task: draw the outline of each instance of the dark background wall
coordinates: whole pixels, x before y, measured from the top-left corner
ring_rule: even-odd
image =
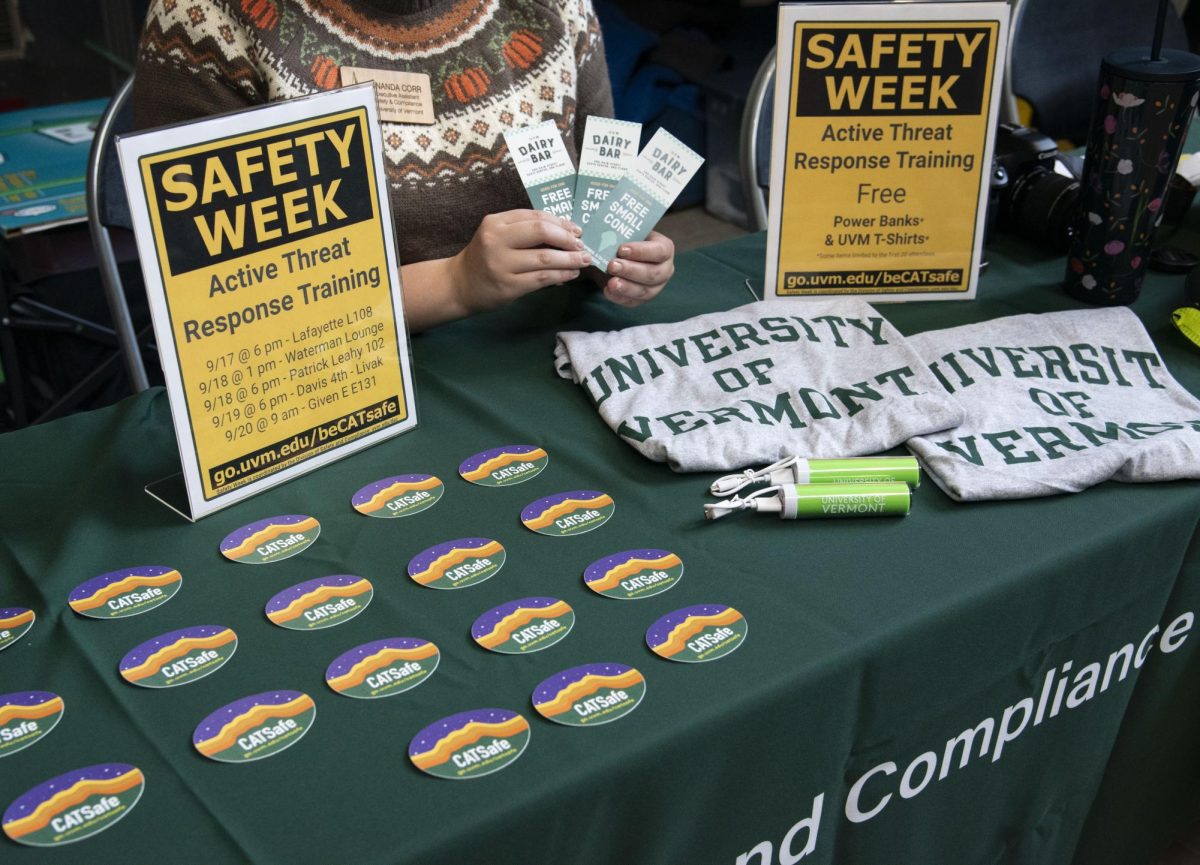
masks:
[[[149,0],[17,0],[18,19],[25,36],[23,57],[0,60],[0,108],[44,105],[110,95],[124,75],[104,54],[131,63],[138,33]],[[3,6],[8,7],[12,0],[0,0]]]
[[[118,63],[132,63],[137,37],[149,0],[15,0],[20,24],[27,38],[22,58],[0,60],[0,109],[79,100],[111,94],[125,75]],[[741,2],[737,0],[602,0],[596,4],[619,9],[632,23],[654,34],[667,36],[660,57],[668,67],[681,67],[686,77],[696,77],[713,72],[729,59],[710,45],[714,39],[730,45],[745,37],[759,43],[754,7],[775,6],[774,2]],[[1,17],[14,0],[0,0]],[[767,34],[766,44],[773,42],[773,32]]]

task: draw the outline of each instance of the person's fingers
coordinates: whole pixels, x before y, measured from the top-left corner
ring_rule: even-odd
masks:
[[[643,303],[655,297],[662,289],[663,285],[645,285],[614,277],[609,279],[605,287],[607,292],[638,303]]]
[[[560,218],[544,211],[527,208],[510,210],[489,215],[503,224],[535,220],[561,221]]]
[[[502,260],[502,266],[509,274],[523,274],[549,270],[578,270],[589,265],[591,261],[590,255],[581,250],[568,251],[549,248],[506,250]]]
[[[674,255],[674,245],[670,238],[652,230],[645,240],[636,242],[629,242],[621,244],[617,253],[617,260],[621,259],[649,263],[663,263],[671,261]]]
[[[628,284],[622,284],[622,280],[610,279],[603,289],[603,294],[610,302],[623,307],[635,307],[645,302],[648,298],[641,296],[631,296]]]
[[[545,211],[528,209],[517,209],[490,215],[501,224],[508,225],[522,222],[537,221],[544,221],[549,223],[561,225],[576,236],[582,236],[582,228],[567,218],[556,216]]]
[[[652,231],[644,241],[621,244],[616,255],[610,262],[607,272],[628,282],[660,288],[674,275],[674,243],[664,235]]]
[[[583,245],[567,223],[543,213],[540,217],[508,222],[500,227],[498,234],[501,243],[508,247],[516,249],[527,249],[543,246],[549,246],[564,250],[583,250]]]
[[[666,283],[673,274],[674,268],[672,262],[643,263],[639,261],[623,259],[611,259],[607,273],[620,277],[625,281],[636,283],[646,286],[659,286]]]
[[[543,269],[517,274],[512,279],[512,284],[519,294],[525,294],[551,285],[569,282],[580,277],[579,269],[563,268],[561,269]]]

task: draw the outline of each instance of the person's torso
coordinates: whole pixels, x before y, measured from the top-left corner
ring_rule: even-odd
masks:
[[[251,62],[258,70],[270,102],[340,87],[342,66],[428,74],[434,117],[432,124],[383,122],[381,140],[396,221],[402,263],[453,255],[468,242],[482,218],[491,213],[530,205],[504,142],[503,132],[548,119],[557,122],[573,160],[579,158],[573,134],[577,77],[576,46],[560,11],[553,4],[536,0],[447,0],[405,3],[401,0],[240,0],[240,13],[252,40]]]

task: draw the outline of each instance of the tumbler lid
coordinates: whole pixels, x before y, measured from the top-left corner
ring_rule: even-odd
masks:
[[[1102,65],[1103,72],[1138,80],[1164,82],[1185,82],[1200,79],[1200,56],[1189,52],[1170,49],[1162,49],[1160,59],[1152,61],[1150,46],[1119,49],[1109,54],[1104,59]]]

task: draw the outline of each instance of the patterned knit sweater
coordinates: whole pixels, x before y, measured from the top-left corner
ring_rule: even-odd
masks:
[[[384,123],[382,138],[402,264],[453,255],[467,244],[484,215],[530,205],[504,142],[503,131],[550,119],[556,122],[574,159],[588,114],[612,116],[612,101],[600,31],[590,0],[153,0],[141,41],[133,93],[135,121],[141,129],[337,88],[342,64],[430,74],[436,122],[432,125]]]

